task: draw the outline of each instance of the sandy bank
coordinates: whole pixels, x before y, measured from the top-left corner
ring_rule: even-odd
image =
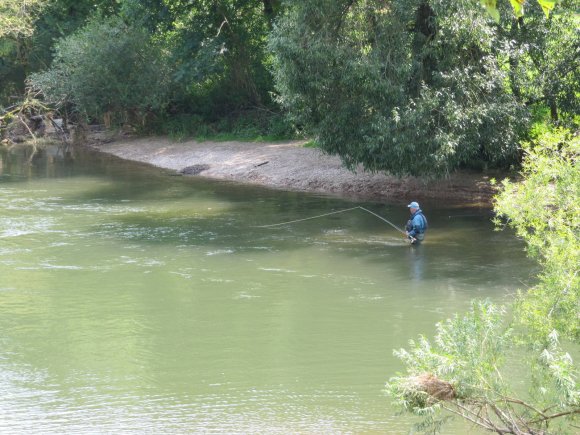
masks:
[[[338,156],[329,156],[316,149],[302,147],[303,142],[295,141],[270,143],[193,141],[173,142],[165,137],[120,139],[105,144],[97,140],[89,145],[94,149],[126,159],[142,162],[183,173],[187,176],[199,176],[259,185],[280,189],[327,193],[360,198],[381,200],[440,199],[454,204],[470,206],[489,206],[493,192],[486,175],[460,172],[444,180],[427,182],[411,177],[401,179],[383,174],[374,174],[362,171],[352,172],[344,168]]]

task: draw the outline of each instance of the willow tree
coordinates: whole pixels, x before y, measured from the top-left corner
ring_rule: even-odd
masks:
[[[519,154],[517,143],[528,125],[532,91],[524,98],[513,89],[531,89],[523,78],[546,79],[528,58],[520,44],[513,44],[514,36],[510,32],[512,12],[499,25],[483,13],[477,2],[467,0],[452,2],[440,0],[396,0],[389,2],[370,0],[317,1],[301,0],[288,3],[270,39],[270,47],[275,56],[275,78],[280,103],[286,107],[294,121],[315,137],[323,150],[340,155],[350,168],[362,163],[367,170],[406,174],[445,174],[462,165],[508,165],[517,161]]]

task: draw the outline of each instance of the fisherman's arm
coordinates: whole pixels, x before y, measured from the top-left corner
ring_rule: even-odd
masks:
[[[407,233],[409,236],[414,238],[420,232],[421,226],[420,218],[419,216],[415,216],[412,220],[411,224],[411,228]]]

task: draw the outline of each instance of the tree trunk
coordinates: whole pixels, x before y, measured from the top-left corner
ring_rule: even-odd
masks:
[[[510,67],[509,72],[510,86],[513,94],[518,102],[521,102],[521,90],[519,85],[517,81],[517,69],[519,65],[519,59],[513,55],[513,54],[510,50],[509,61],[509,65]],[[513,40],[516,40],[516,35],[523,27],[524,22],[522,17],[512,19],[512,27],[510,31]]]
[[[263,0],[263,6],[264,14],[266,17],[268,21],[268,25],[271,30],[273,23],[273,21],[280,7],[280,0]]]
[[[411,95],[417,96],[421,87],[421,83],[430,83],[433,71],[436,69],[436,61],[434,57],[427,52],[426,48],[437,34],[436,16],[428,1],[423,1],[417,9],[415,22],[413,30],[415,35],[413,42],[413,55],[415,63],[415,69],[412,75],[409,85],[411,91]]]
[[[549,105],[550,109],[551,119],[553,123],[558,123],[559,119],[557,103],[553,97],[549,97]]]

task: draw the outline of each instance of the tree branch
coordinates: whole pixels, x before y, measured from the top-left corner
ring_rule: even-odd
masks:
[[[575,409],[570,411],[566,411],[554,414],[548,416],[544,416],[541,418],[536,419],[529,422],[531,424],[538,423],[544,421],[546,421],[564,416],[576,414],[580,414],[580,409]]]
[[[511,403],[518,404],[527,408],[542,416],[542,417],[546,417],[544,413],[533,406],[519,399],[509,398],[510,397],[505,397],[502,399],[509,403]]]
[[[489,426],[483,421],[474,419],[467,415],[463,413],[446,406],[442,403],[441,405],[443,409],[460,416],[485,429],[490,430],[495,430],[495,427],[491,426]],[[457,406],[461,408],[458,404],[454,404]]]

